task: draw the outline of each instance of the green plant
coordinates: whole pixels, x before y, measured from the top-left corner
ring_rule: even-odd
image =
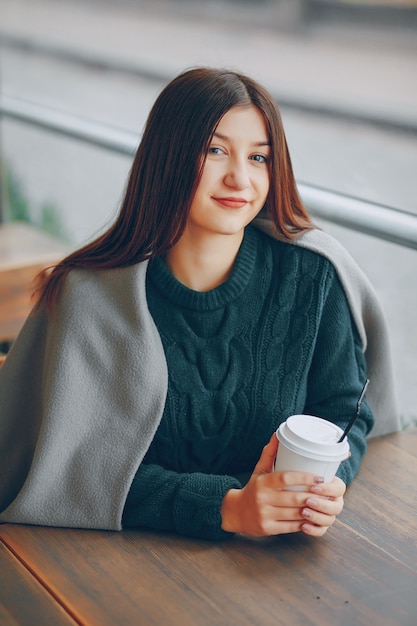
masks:
[[[3,166],[2,171],[4,210],[4,219],[7,221],[23,221],[34,225],[48,233],[65,240],[69,239],[67,238],[58,207],[48,201],[41,205],[38,211],[33,210],[25,192],[23,184],[9,166]],[[32,216],[37,214],[39,216],[37,219]]]
[[[403,415],[400,416],[401,424],[401,428],[402,430],[406,430],[417,427],[417,416],[413,415],[408,416],[406,417]]]
[[[5,219],[12,221],[19,220],[27,222],[30,222],[30,214],[27,200],[23,191],[22,186],[15,175],[11,172],[9,168],[5,167],[3,169],[4,193],[3,195],[5,203]]]

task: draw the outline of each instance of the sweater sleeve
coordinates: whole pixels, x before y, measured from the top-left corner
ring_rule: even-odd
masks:
[[[225,539],[233,535],[221,529],[221,505],[226,492],[233,488],[242,488],[240,482],[234,477],[199,473],[179,473],[165,469],[159,465],[143,463],[136,474],[127,497],[122,520],[123,527],[145,527],[173,532],[195,538],[215,540]]]
[[[332,271],[318,331],[315,351],[308,377],[308,395],[304,412],[333,421],[341,428],[345,428],[350,419],[356,412],[357,402],[367,376],[365,358],[362,351],[361,342],[350,312],[344,291],[334,271]],[[362,404],[361,411],[348,436],[351,455],[349,459],[342,462],[337,474],[348,486],[357,473],[367,448],[366,437],[374,423],[374,415],[365,400]]]

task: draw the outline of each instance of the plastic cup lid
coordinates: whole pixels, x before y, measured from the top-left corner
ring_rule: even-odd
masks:
[[[317,460],[330,461],[340,461],[347,457],[349,450],[349,444],[346,438],[340,443],[337,442],[343,433],[343,430],[331,422],[319,417],[308,415],[292,415],[277,429],[277,436],[280,442],[294,452]]]

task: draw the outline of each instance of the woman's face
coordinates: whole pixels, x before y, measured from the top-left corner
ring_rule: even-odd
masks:
[[[186,227],[190,234],[201,236],[213,234],[225,234],[236,235],[242,233],[245,226],[253,220],[263,207],[267,198],[270,184],[270,169],[269,162],[271,154],[270,142],[263,116],[255,106],[244,107],[237,106],[230,109],[219,122],[209,147],[201,178],[192,203]]]

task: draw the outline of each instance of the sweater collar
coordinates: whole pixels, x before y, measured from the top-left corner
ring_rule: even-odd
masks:
[[[148,276],[152,283],[165,297],[175,304],[189,309],[202,311],[213,310],[223,306],[237,298],[246,288],[254,271],[256,260],[258,235],[252,227],[247,227],[231,273],[228,279],[216,288],[206,292],[201,292],[190,289],[177,280],[171,273],[162,257],[158,257],[149,263]]]

